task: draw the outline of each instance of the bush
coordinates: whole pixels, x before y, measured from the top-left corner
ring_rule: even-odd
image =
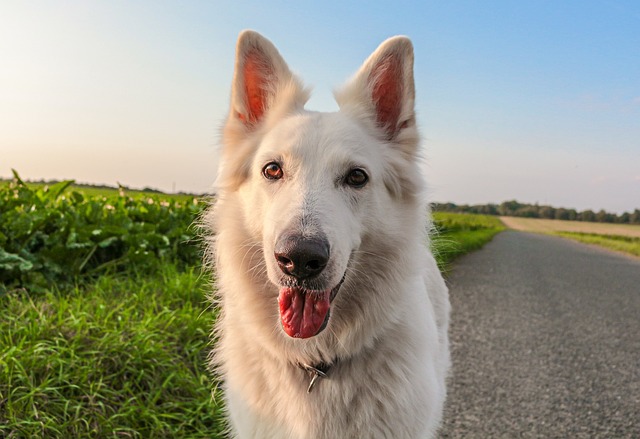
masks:
[[[122,187],[118,195],[104,196],[88,196],[76,191],[66,192],[73,181],[63,181],[50,186],[28,187],[14,170],[14,180],[0,188],[0,294],[10,289],[23,288],[32,291],[42,291],[54,285],[64,287],[107,272],[116,272],[125,269],[130,272],[156,272],[161,263],[170,262],[180,266],[198,265],[201,258],[200,248],[195,243],[196,233],[191,225],[204,206],[195,198],[183,202],[151,195],[143,198],[130,198]]]

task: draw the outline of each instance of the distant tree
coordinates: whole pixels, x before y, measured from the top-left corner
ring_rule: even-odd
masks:
[[[554,219],[561,220],[569,220],[569,212],[567,209],[563,208],[557,208],[559,209],[555,209],[554,218]]]
[[[600,211],[596,213],[596,221],[604,223],[609,222],[611,223],[615,221],[615,215],[608,213],[603,209],[600,210]]]
[[[550,206],[541,206],[538,211],[538,214],[540,218],[553,219],[557,216],[555,216],[556,212],[556,209]]]
[[[628,212],[624,212],[616,218],[616,222],[618,223],[627,224],[630,222],[630,215]]]
[[[591,210],[587,210],[580,212],[578,215],[578,220],[580,221],[595,222],[596,220],[596,214]]]
[[[532,218],[543,218],[574,221],[609,222],[640,224],[640,209],[635,209],[633,213],[626,213],[619,215],[607,212],[603,208],[596,213],[591,210],[586,210],[578,213],[575,209],[557,208],[553,206],[521,203],[515,200],[512,200],[503,202],[499,205],[494,204],[460,205],[453,203],[434,203],[432,207],[434,211],[466,213],[472,213],[490,215],[516,216]]]
[[[523,205],[516,201],[517,200],[512,200],[510,201],[506,201],[500,204],[498,208],[498,213],[501,215],[510,216],[514,216],[517,210],[523,206]]]
[[[523,205],[517,209],[515,213],[516,216],[531,218],[539,218],[538,210],[538,206],[536,205]]]
[[[498,213],[498,206],[494,204],[488,204],[484,205],[480,205],[474,206],[475,210],[480,214],[489,215],[497,215]]]

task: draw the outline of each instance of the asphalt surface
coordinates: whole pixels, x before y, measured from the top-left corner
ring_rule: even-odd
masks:
[[[627,257],[559,238],[506,230],[481,250],[458,260],[448,280],[452,305],[452,318],[450,331],[453,367],[440,438],[640,438],[640,259]]]

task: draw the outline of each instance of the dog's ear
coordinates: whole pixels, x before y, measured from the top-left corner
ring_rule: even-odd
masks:
[[[276,104],[276,99],[281,100],[279,95],[286,94],[285,99],[289,105],[302,105],[306,102],[305,91],[299,82],[291,72],[286,63],[274,45],[268,40],[255,31],[245,30],[239,36],[236,49],[236,60],[232,91],[230,118],[237,119],[250,131],[263,121],[267,113]]]
[[[256,138],[250,138],[252,134],[268,124],[267,120],[271,118],[275,120],[285,114],[303,109],[309,94],[298,79],[292,74],[284,60],[271,42],[256,32],[248,30],[242,32],[239,36],[236,48],[236,61],[232,87],[230,111],[222,135],[222,156],[216,185],[231,190],[238,187],[248,176],[251,162],[250,158],[256,149]]]
[[[410,137],[415,139],[415,120],[414,105],[415,97],[413,73],[413,47],[409,38],[402,36],[395,36],[382,43],[377,49],[365,62],[355,76],[343,89],[336,93],[336,99],[341,109],[362,119],[366,119],[375,123],[385,140],[395,142],[406,140],[403,132],[409,129],[414,131]]]
[[[386,149],[388,165],[384,177],[385,185],[392,194],[399,197],[413,196],[422,190],[418,167],[405,165],[407,160],[414,165],[418,156],[419,138],[415,120],[415,93],[413,73],[413,63],[414,59],[412,42],[405,36],[395,36],[383,42],[364,63],[350,82],[341,90],[336,93],[336,99],[342,111],[369,127],[370,132],[377,133],[380,140],[389,144],[390,148]]]

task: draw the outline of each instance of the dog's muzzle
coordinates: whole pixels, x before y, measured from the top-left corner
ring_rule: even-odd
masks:
[[[328,289],[319,278],[329,261],[330,251],[328,240],[324,237],[305,238],[297,235],[288,235],[280,238],[276,243],[274,251],[274,257],[280,269],[285,276],[284,285],[280,290],[278,300],[282,327],[289,336],[296,338],[308,338],[319,334],[328,324],[331,303],[342,283],[342,280],[336,285]]]

